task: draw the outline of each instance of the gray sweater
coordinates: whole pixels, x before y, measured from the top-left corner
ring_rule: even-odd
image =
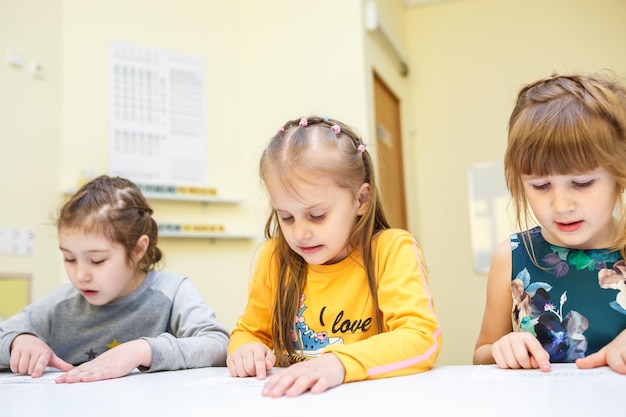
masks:
[[[69,283],[63,286],[26,307],[16,315],[0,323],[0,367],[9,367],[11,344],[15,337],[24,333],[32,333],[47,343],[60,358],[76,366],[93,358],[118,344],[142,338],[148,341],[152,350],[153,359],[151,368],[140,370],[149,372],[215,366],[225,366],[225,362],[229,335],[227,329],[218,322],[212,308],[205,303],[198,290],[187,277],[160,271],[150,271],[140,287],[128,295],[101,306],[92,305]]]

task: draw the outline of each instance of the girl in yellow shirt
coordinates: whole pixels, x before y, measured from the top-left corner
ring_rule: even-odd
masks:
[[[260,159],[260,175],[267,188],[272,208],[265,230],[267,240],[262,247],[250,285],[248,304],[231,335],[227,365],[232,376],[265,379],[273,365],[286,368],[272,374],[263,388],[263,395],[274,397],[298,395],[306,391],[318,393],[345,382],[410,374],[432,369],[441,348],[441,330],[434,309],[421,249],[414,237],[406,231],[389,227],[380,202],[371,158],[361,138],[344,123],[326,118],[310,117],[288,121],[271,140]]]

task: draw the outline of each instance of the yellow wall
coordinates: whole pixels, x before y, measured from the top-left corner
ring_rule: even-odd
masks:
[[[266,196],[256,173],[258,155],[270,136],[286,119],[314,113],[336,117],[356,127],[374,147],[371,69],[379,73],[401,101],[410,229],[424,246],[437,309],[443,324],[444,346],[439,364],[469,364],[483,309],[485,276],[475,273],[471,255],[466,170],[470,164],[501,159],[504,150],[507,120],[516,91],[524,83],[555,70],[583,70],[609,67],[626,74],[626,28],[619,19],[626,15],[626,4],[621,0],[530,0],[523,2],[496,0],[451,0],[405,9],[401,0],[377,0],[380,12],[407,52],[410,70],[408,78],[399,74],[396,60],[381,40],[363,30],[362,0],[319,0],[312,4],[286,0],[0,0],[0,55],[12,48],[44,65],[45,77],[37,80],[26,70],[0,64],[0,112],[3,116],[0,138],[4,150],[0,173],[0,226],[30,228],[36,231],[36,256],[0,255],[0,272],[32,273],[33,298],[40,297],[66,280],[53,228],[48,223],[66,189],[75,185],[85,169],[104,174],[108,166],[108,41],[119,40],[206,57],[209,182],[223,192],[245,200],[239,207],[182,203],[154,203],[157,220],[174,218],[180,213],[212,223],[232,224],[258,237],[251,241],[162,240],[167,269],[189,275],[226,326],[232,327],[245,302],[249,276],[267,212]]]
[[[34,256],[13,256],[0,254],[0,273],[20,273],[31,274],[33,278],[33,296],[40,296],[56,287],[62,279],[59,274],[60,259],[57,242],[53,238],[56,231],[50,225],[50,214],[60,199],[58,180],[60,147],[61,85],[61,0],[40,1],[36,0],[0,0],[0,186],[0,227],[31,229],[36,233]],[[13,51],[22,57],[23,67],[17,68],[9,65],[6,59],[8,51]],[[28,68],[34,63],[43,64],[44,78],[35,78]]]

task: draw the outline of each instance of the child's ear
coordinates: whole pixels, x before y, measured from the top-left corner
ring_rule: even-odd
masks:
[[[149,245],[149,237],[146,235],[142,235],[138,240],[136,244],[135,248],[133,252],[133,262],[137,262],[142,259],[142,258],[145,254]]]
[[[359,189],[358,194],[359,206],[357,212],[358,215],[364,215],[367,209],[370,199],[370,183],[363,183]]]

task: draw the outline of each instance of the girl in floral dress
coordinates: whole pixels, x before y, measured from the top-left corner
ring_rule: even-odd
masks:
[[[513,234],[496,248],[489,271],[485,311],[473,358],[474,364],[496,364],[502,368],[538,368],[549,372],[551,362],[575,362],[579,368],[592,368],[607,365],[617,372],[626,374],[626,291],[626,206],[623,201],[623,192],[626,187],[626,89],[612,72],[594,74],[554,75],[531,83],[521,89],[509,122],[508,144],[504,160],[506,181],[515,205],[518,226],[522,232]]]

